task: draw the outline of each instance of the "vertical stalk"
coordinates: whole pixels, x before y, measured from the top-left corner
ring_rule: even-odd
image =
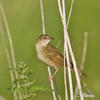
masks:
[[[8,64],[9,72],[10,70],[10,75],[13,87],[14,89],[15,85],[14,83],[13,85],[13,83],[15,79],[13,71],[11,70],[12,68],[12,64],[11,63],[9,51],[7,47],[5,38],[4,34],[4,30],[1,16],[0,17],[0,30],[2,42],[5,50],[5,53]],[[18,100],[17,94],[16,91],[13,91],[14,96],[14,100]]]
[[[68,31],[67,30],[68,29],[68,25],[70,20],[70,17],[71,17],[72,7],[73,6],[73,3],[74,1],[71,2],[71,8],[70,8],[69,16],[67,21],[68,21],[67,24],[66,24],[66,21],[64,17],[65,14],[65,7],[64,6],[65,4],[64,0],[62,0],[62,4],[63,4],[63,11],[61,7],[61,3],[60,3],[60,0],[58,0],[59,13],[60,12],[60,15],[62,20],[63,26],[65,30],[67,31],[65,32],[66,34],[64,35],[66,39],[65,40],[67,41],[68,47],[69,48],[69,51],[72,59],[72,62],[73,62],[74,70],[75,70],[75,76],[76,76],[77,84],[78,85],[78,89],[79,89],[80,97],[81,100],[84,100],[83,96],[82,96],[82,88],[81,88],[80,78],[78,73],[78,70],[77,69],[76,61],[75,61],[74,53],[73,54],[72,47],[71,46],[70,40],[68,35]],[[72,89],[70,89],[72,91]],[[66,25],[65,25],[66,24]],[[69,80],[70,81],[70,80]],[[70,85],[71,86],[71,85]],[[72,87],[71,87],[72,88]],[[72,99],[73,99],[73,98]]]
[[[45,28],[44,17],[43,8],[43,4],[42,0],[40,0],[41,13],[42,21],[42,29],[44,35],[45,33]],[[52,78],[50,81],[51,85],[51,88],[54,90],[54,86]],[[56,97],[55,91],[53,91],[52,90],[53,98],[55,100],[57,100]],[[51,77],[51,71],[49,65],[48,68],[49,77]]]
[[[73,88],[72,79],[70,66],[69,55],[67,42],[66,38],[67,30],[66,24],[66,20],[65,7],[65,2],[66,1],[62,0],[63,12],[63,24],[64,30],[64,34],[65,48],[65,52],[67,61],[68,71],[69,82],[70,90],[70,96],[71,100],[73,100]]]
[[[10,31],[8,25],[6,18],[6,16],[3,8],[1,4],[0,3],[0,7],[2,15],[4,22],[7,32],[9,43],[11,54],[12,62],[15,70],[16,69],[17,69],[16,63],[14,50],[13,45],[13,43]],[[19,94],[19,99],[22,100],[22,97],[20,93]],[[19,89],[20,87],[20,85],[17,81],[17,85]],[[18,76],[16,72],[15,73],[16,78],[17,80]]]

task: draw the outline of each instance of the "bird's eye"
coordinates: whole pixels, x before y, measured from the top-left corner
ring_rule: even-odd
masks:
[[[44,38],[45,39],[46,39],[45,35]]]

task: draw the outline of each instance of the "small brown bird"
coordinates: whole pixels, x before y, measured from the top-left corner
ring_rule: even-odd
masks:
[[[36,49],[38,58],[47,65],[50,66],[57,68],[56,69],[55,73],[51,76],[50,81],[52,79],[58,70],[59,68],[64,66],[64,57],[62,53],[58,51],[58,49],[51,45],[50,42],[53,38],[54,40],[54,38],[46,34],[44,35],[42,35],[37,39],[36,44]],[[66,62],[66,66],[67,68],[67,64]]]

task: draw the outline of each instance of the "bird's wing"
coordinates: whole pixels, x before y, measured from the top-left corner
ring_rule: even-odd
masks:
[[[47,47],[46,51],[47,49],[46,56],[50,58],[48,59],[50,59],[55,62],[58,67],[65,65],[64,64],[64,57],[61,53],[61,52],[58,51],[57,48],[54,47],[50,44],[49,43]]]

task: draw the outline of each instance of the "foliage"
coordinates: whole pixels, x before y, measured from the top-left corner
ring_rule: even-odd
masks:
[[[36,92],[39,91],[52,91],[52,89],[44,86],[38,85],[34,85],[35,81],[36,80],[32,79],[31,75],[32,77],[32,74],[29,70],[29,69],[25,63],[21,62],[19,62],[17,67],[18,68],[14,70],[18,75],[18,80],[17,78],[14,82],[15,85],[16,83],[16,87],[12,89],[15,91],[20,92],[23,98],[23,100],[27,100],[31,98],[36,95]],[[20,88],[17,88],[17,81],[20,85]]]

